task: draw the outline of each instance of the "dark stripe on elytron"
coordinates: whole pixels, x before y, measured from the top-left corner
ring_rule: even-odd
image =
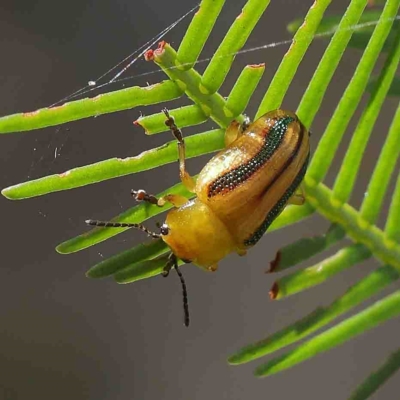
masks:
[[[309,160],[309,153],[301,169],[295,179],[291,185],[285,193],[275,205],[269,213],[264,221],[255,232],[252,236],[244,241],[244,246],[252,246],[256,244],[261,238],[265,232],[271,224],[280,213],[290,198],[292,196],[303,179],[306,172]]]
[[[212,197],[221,193],[224,194],[232,190],[241,184],[245,182],[259,169],[269,160],[281,144],[289,124],[296,120],[292,117],[284,117],[276,121],[265,138],[265,142],[258,153],[246,163],[225,173],[209,185],[208,192],[208,198]]]
[[[268,191],[273,185],[282,175],[291,164],[292,164],[293,160],[298,154],[301,148],[303,141],[305,128],[301,124],[301,128],[297,143],[294,149],[282,167],[275,175],[273,179],[264,190],[263,194],[265,195]]]

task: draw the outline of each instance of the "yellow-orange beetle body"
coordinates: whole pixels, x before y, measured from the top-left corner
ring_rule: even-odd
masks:
[[[230,253],[235,252],[241,255],[245,254],[247,249],[255,245],[272,222],[288,203],[301,204],[303,199],[296,191],[305,175],[309,157],[309,133],[292,111],[274,110],[264,115],[241,131],[237,123],[231,124],[226,133],[227,147],[212,158],[201,171],[195,184],[185,170],[184,159],[184,144],[181,137],[180,155],[182,180],[197,196],[194,200],[170,199],[177,207],[169,212],[162,230],[162,238],[178,258],[191,262],[206,269],[215,270],[218,262]],[[170,119],[169,124],[176,128],[171,117],[167,115]]]

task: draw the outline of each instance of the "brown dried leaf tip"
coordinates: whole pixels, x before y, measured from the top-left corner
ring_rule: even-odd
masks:
[[[276,254],[275,259],[270,262],[270,265],[269,270],[266,271],[266,273],[270,273],[275,272],[275,270],[279,267],[281,260],[281,251],[278,251]]]
[[[279,285],[275,282],[269,292],[270,299],[273,300],[277,298],[279,290],[278,286]]]
[[[164,41],[162,41],[158,43],[158,48],[155,50],[150,49],[148,50],[144,53],[144,57],[146,61],[153,61],[155,57],[157,54],[161,54],[164,50],[165,45],[168,44]]]

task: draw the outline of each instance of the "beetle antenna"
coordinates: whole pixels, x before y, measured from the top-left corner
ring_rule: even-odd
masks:
[[[187,328],[189,325],[190,320],[189,318],[189,314],[188,297],[186,284],[182,274],[179,268],[176,260],[175,259],[174,267],[179,277],[182,287],[183,302],[184,314],[184,324]]]
[[[144,232],[149,236],[153,238],[157,239],[161,237],[161,235],[157,233],[151,231],[142,225],[141,224],[131,223],[123,223],[108,221],[92,220],[90,219],[85,221],[86,224],[93,226],[112,228],[135,228],[140,230]]]

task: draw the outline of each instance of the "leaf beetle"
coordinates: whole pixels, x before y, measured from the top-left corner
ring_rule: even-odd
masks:
[[[180,179],[189,191],[195,193],[196,197],[191,200],[173,193],[159,199],[143,190],[131,191],[137,201],[145,201],[158,206],[163,206],[167,201],[175,207],[167,214],[165,222],[160,228],[160,233],[153,233],[140,224],[121,223],[87,220],[86,224],[107,227],[134,227],[142,230],[154,238],[161,238],[172,249],[163,274],[167,276],[172,266],[176,269],[182,284],[184,297],[185,325],[189,325],[189,319],[186,286],[178,266],[178,259],[195,264],[208,271],[216,271],[219,261],[232,252],[243,255],[258,242],[273,221],[288,204],[300,205],[304,203],[303,193],[299,189],[308,165],[310,153],[309,132],[293,112],[279,109],[268,112],[252,123],[239,124],[234,120],[227,129],[225,135],[225,148],[217,154],[203,167],[196,181],[188,174],[185,164],[185,145],[181,130],[177,126],[167,109],[163,109],[166,119],[165,123],[170,129],[178,144]]]

